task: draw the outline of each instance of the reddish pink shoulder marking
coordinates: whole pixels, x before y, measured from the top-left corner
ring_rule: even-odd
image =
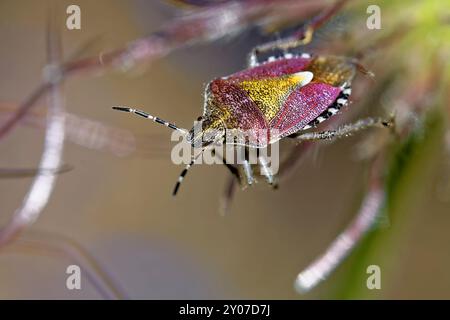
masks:
[[[311,58],[299,58],[283,59],[278,60],[271,62],[265,63],[261,65],[238,72],[230,76],[228,79],[233,80],[237,80],[239,81],[249,79],[257,79],[275,77],[279,77],[284,75],[293,74],[305,70],[305,69],[311,61]]]
[[[237,84],[235,84],[231,81],[221,79],[217,79],[210,83],[210,89],[216,101],[219,102],[220,107],[225,109],[231,113],[233,119],[238,125],[237,129],[245,130],[258,129],[267,129],[268,125],[263,115],[257,106],[250,98],[245,91],[239,88]]]
[[[270,123],[270,128],[279,130],[279,138],[282,138],[300,130],[307,124],[315,119],[331,105],[337,98],[341,90],[340,88],[323,83],[311,83],[294,91],[289,95],[280,111]]]

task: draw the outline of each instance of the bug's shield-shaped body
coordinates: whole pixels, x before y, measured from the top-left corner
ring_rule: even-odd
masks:
[[[350,85],[355,73],[355,66],[348,58],[331,56],[318,56],[312,57],[304,54],[300,56],[287,55],[278,59],[269,59],[267,62],[223,78],[216,79],[208,84],[205,95],[204,121],[202,126],[203,130],[231,130],[240,131],[250,135],[250,139],[244,143],[251,147],[264,147],[271,143],[297,132],[314,126],[338,112],[341,107],[347,103],[347,99],[351,91]],[[252,132],[259,132],[252,137]]]

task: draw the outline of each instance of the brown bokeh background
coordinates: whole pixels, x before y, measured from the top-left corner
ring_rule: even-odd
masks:
[[[219,200],[228,172],[220,166],[199,166],[192,169],[177,198],[172,198],[171,190],[181,169],[170,162],[170,132],[149,122],[112,111],[110,106],[119,104],[136,106],[188,128],[202,111],[204,86],[211,78],[235,71],[244,65],[247,51],[256,42],[248,33],[233,39],[182,50],[154,63],[146,69],[129,74],[110,72],[100,77],[79,76],[65,83],[66,105],[69,112],[150,137],[145,148],[163,149],[168,145],[167,151],[157,155],[120,157],[66,143],[64,161],[74,166],[74,170],[60,176],[50,202],[33,228],[67,235],[86,247],[124,288],[131,298],[225,298],[278,299],[333,298],[330,292],[341,270],[307,296],[298,296],[293,289],[293,281],[298,272],[327,247],[356,212],[366,177],[364,164],[354,158],[355,145],[361,138],[356,136],[330,144],[324,142],[304,160],[298,171],[275,192],[262,183],[253,188],[238,192],[229,215],[220,217],[218,210]],[[438,163],[420,189],[421,205],[414,208],[417,212],[396,255],[392,280],[382,284],[381,298],[450,298],[450,256],[448,250],[450,221],[448,195],[438,197],[435,187],[443,176]],[[45,59],[45,25],[48,5],[47,1],[1,0],[0,5],[0,101],[23,101],[39,82]],[[72,52],[83,42],[97,35],[103,36],[94,52],[118,47],[153,30],[174,16],[174,8],[157,1],[82,0],[75,2],[82,8],[82,31],[62,31],[65,54]],[[66,268],[72,261],[11,249],[0,252],[0,299],[25,298],[100,298],[89,282],[82,280],[82,291],[70,291],[65,288]],[[43,131],[21,124],[7,139],[0,141],[0,167],[29,167],[38,164],[43,141]],[[5,223],[21,202],[32,179],[0,180],[0,222]],[[58,1],[59,14],[65,19],[65,9],[71,1]],[[383,221],[378,228],[390,228]]]

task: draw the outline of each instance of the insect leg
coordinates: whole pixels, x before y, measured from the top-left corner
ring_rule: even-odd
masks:
[[[394,122],[393,119],[388,120],[384,120],[379,118],[368,118],[362,119],[354,123],[345,125],[335,130],[331,130],[320,132],[315,132],[299,134],[289,136],[295,139],[302,141],[325,140],[332,140],[332,139],[345,137],[362,130],[373,127],[385,127],[389,128],[394,126]]]
[[[117,106],[116,106],[111,107],[115,110],[132,113],[147,119],[153,120],[155,122],[177,131],[179,131],[183,133],[187,133],[187,130],[182,128],[177,127],[177,126],[158,117],[153,116],[143,111],[127,107]]]
[[[314,30],[311,26],[307,26],[304,31],[301,31],[301,36],[295,35],[287,38],[281,39],[264,44],[256,47],[252,49],[249,55],[248,59],[248,63],[249,67],[253,67],[258,64],[258,54],[274,50],[281,50],[285,52],[289,51],[290,49],[294,49],[300,46],[305,45],[311,42]]]
[[[255,47],[250,53],[248,57],[248,63],[249,67],[255,67],[258,63],[258,54],[276,49],[286,51],[308,44],[312,41],[313,33],[333,17],[345,4],[349,0],[339,0],[316,16],[298,31],[291,36],[286,38],[274,41]]]
[[[254,181],[253,172],[253,170],[249,161],[249,152],[248,148],[245,148],[245,157],[242,164],[243,166],[244,175],[245,174],[248,185],[252,185]]]
[[[216,153],[215,149],[213,149],[212,152],[213,156],[216,156],[220,158],[223,164],[224,165],[225,165],[232,175],[240,182],[240,178],[238,169],[234,166],[226,162],[223,156],[219,154]]]
[[[228,212],[233,198],[235,193],[236,187],[239,182],[236,180],[234,176],[228,176],[224,190],[221,198],[220,203],[219,211],[222,216],[226,215]]]
[[[312,37],[314,32],[314,28],[310,26],[305,27],[307,28],[302,28],[302,30],[295,35],[287,38],[277,40],[260,45],[252,49],[248,56],[247,61],[248,67],[253,67],[257,66],[260,62],[258,58],[258,54],[276,50],[281,50],[287,53],[290,49],[294,49],[302,45],[306,45],[312,41]]]
[[[258,161],[260,165],[260,170],[261,174],[265,177],[268,183],[274,188],[278,188],[278,185],[276,181],[272,171],[268,165],[267,160],[264,156],[260,155],[258,155]]]
[[[218,157],[220,157],[224,165],[230,170],[231,176],[228,176],[225,188],[222,196],[220,201],[219,212],[222,216],[226,215],[228,211],[233,197],[235,192],[236,186],[241,183],[241,180],[238,169],[232,165],[227,163],[222,155],[217,154]],[[216,155],[215,150],[213,150],[213,155]]]
[[[309,44],[312,40],[313,35],[316,30],[322,26],[334,16],[345,4],[349,0],[338,0],[332,5],[321,12],[321,13],[314,17],[304,26],[292,36],[282,40],[266,44],[259,48],[260,52],[264,51],[268,51],[274,49],[281,49],[285,51],[296,48],[300,46]]]

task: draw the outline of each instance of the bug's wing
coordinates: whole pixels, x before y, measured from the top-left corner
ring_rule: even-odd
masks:
[[[309,123],[317,118],[323,112],[328,109],[338,97],[341,92],[341,89],[325,83],[310,83],[293,91],[288,97],[280,110],[270,123],[270,128],[277,130],[279,135],[278,138],[280,139],[298,131],[305,127]]]
[[[305,69],[309,71],[314,75],[313,82],[294,91],[287,98],[279,112],[271,121],[269,125],[271,129],[279,130],[277,138],[281,139],[304,128],[311,122],[315,120],[319,123],[337,112],[341,106],[346,104],[348,96],[350,93],[350,85],[355,73],[355,64],[346,57],[328,56],[317,56],[310,59]]]

